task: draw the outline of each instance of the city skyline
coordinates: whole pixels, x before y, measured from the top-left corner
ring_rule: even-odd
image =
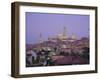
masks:
[[[43,40],[47,40],[49,36],[50,37],[54,37],[58,34],[64,33],[63,32],[63,27],[66,27],[67,29],[66,34],[69,38],[73,33],[76,34],[78,39],[82,37],[88,37],[89,35],[89,16],[87,15],[82,15],[66,14],[67,15],[63,14],[52,14],[42,13],[38,13],[26,12],[26,44],[32,44],[37,43],[39,42],[39,38],[40,34],[42,34]]]

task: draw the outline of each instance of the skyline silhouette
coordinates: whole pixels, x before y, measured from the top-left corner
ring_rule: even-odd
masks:
[[[76,34],[77,38],[79,39],[83,37],[88,37],[89,35],[89,15],[83,15],[67,14],[58,14],[38,13],[26,12],[26,44],[31,44],[38,43],[40,34],[41,34],[44,40],[47,40],[49,36],[50,37],[53,37],[58,34],[61,34],[63,31],[63,27],[66,27],[67,31],[66,29],[66,34],[69,38],[73,33]]]

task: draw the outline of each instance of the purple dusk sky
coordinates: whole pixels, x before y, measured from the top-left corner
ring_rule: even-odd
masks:
[[[31,44],[38,43],[39,41],[39,37],[41,33],[42,35],[43,40],[47,40],[49,36],[50,37],[54,37],[58,34],[62,33],[64,28],[65,26],[67,30],[67,34],[69,38],[73,33],[76,34],[78,39],[82,38],[83,37],[88,37],[89,35],[89,15],[83,15],[67,14],[52,14],[44,13],[40,13],[26,12],[26,42],[27,44]]]

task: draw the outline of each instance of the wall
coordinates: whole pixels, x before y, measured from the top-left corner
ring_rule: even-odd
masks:
[[[10,75],[11,59],[10,61],[11,57],[11,2],[16,1],[14,0],[1,0],[0,5],[0,80],[16,80],[16,79],[11,77]],[[49,77],[44,77],[32,78],[28,78],[24,79],[26,78],[18,79],[19,80],[33,80],[31,79],[38,80],[48,80],[46,79],[51,80],[53,79],[58,80],[81,80],[79,79],[84,80],[98,80],[100,79],[99,74],[100,76],[100,70],[99,68],[99,73],[95,74],[88,74],[72,75],[57,76]],[[98,14],[98,23],[100,20],[100,8],[99,3],[100,5],[100,0],[15,0],[18,1],[24,1],[37,2],[50,3],[65,4],[74,4],[81,5],[98,6],[99,11],[98,12],[99,16]],[[100,62],[99,64],[100,59],[98,59],[98,67],[100,67]],[[98,25],[98,33],[99,35],[99,30],[100,22]],[[98,52],[98,58],[100,57],[100,53],[99,55],[100,49]],[[98,44],[99,44],[100,38],[99,36],[98,39]],[[99,48],[100,45],[98,45]]]

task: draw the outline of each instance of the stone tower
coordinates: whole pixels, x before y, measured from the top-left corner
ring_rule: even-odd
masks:
[[[63,36],[66,36],[66,27],[64,27],[63,32]]]
[[[39,43],[42,43],[43,41],[42,34],[40,32],[39,39]]]

